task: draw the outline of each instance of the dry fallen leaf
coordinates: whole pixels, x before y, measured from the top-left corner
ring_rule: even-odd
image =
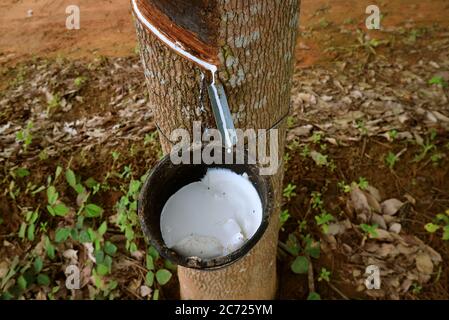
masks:
[[[96,260],[93,254],[94,252],[94,248],[92,243],[83,243],[83,245],[85,248],[87,252],[88,257],[92,262],[96,263]]]
[[[9,271],[9,267],[7,262],[6,261],[2,261],[1,263],[0,261],[0,279],[4,278],[8,272]]]
[[[387,229],[387,226],[385,221],[383,217],[380,215],[376,213],[373,213],[371,217],[371,221],[373,224],[377,224],[379,227],[383,229]]]
[[[304,137],[309,136],[313,127],[312,125],[304,125],[306,126],[297,127],[289,130],[288,133],[287,140],[289,141],[293,140],[296,137]]]
[[[419,272],[420,272],[426,275],[429,275],[433,273],[433,264],[431,259],[429,255],[425,253],[421,253],[416,256],[416,266]]]
[[[378,256],[385,257],[390,256],[395,257],[399,252],[394,244],[387,243],[383,243],[377,248],[376,252]]]
[[[145,285],[142,285],[140,288],[140,295],[145,298],[146,297],[151,297],[152,291],[152,289]]]
[[[356,186],[354,187],[353,187],[350,194],[352,205],[355,210],[357,214],[364,214],[369,217],[370,211],[370,207],[368,203],[368,201],[364,193]]]
[[[333,223],[329,225],[328,228],[327,234],[335,236],[336,235],[342,234],[344,233],[346,229],[343,223]]]
[[[377,229],[377,237],[374,238],[377,240],[392,241],[393,239],[392,235],[388,231],[381,229]]]
[[[372,194],[368,192],[364,192],[365,195],[367,199],[369,205],[375,212],[380,213],[381,213],[381,207],[378,201]]]
[[[137,250],[133,252],[132,251],[131,256],[140,261],[141,260],[142,260],[145,254],[142,250]]]
[[[442,262],[442,257],[440,253],[439,253],[431,247],[427,245],[425,245],[425,249],[426,251],[430,256],[432,260],[435,264],[438,264]]]
[[[402,227],[401,224],[397,223],[392,223],[389,228],[389,231],[394,233],[399,234],[401,230]]]
[[[139,288],[140,290],[141,282],[142,282],[141,279],[132,279],[128,285],[128,289],[132,292],[138,292]]]
[[[403,204],[404,203],[397,199],[392,198],[381,203],[382,213],[386,215],[395,215]]]
[[[64,259],[65,258],[70,260],[70,264],[76,264],[78,261],[78,257],[77,255],[78,251],[73,249],[68,249],[63,252]]]

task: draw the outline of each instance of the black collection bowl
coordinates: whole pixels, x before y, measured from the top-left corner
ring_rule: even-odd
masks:
[[[257,165],[248,163],[248,154],[244,152],[244,164],[224,164],[225,154],[225,149],[221,149],[222,164],[181,164],[175,165],[167,154],[150,172],[140,192],[138,203],[138,213],[144,235],[162,256],[172,262],[183,267],[206,270],[210,270],[222,268],[235,262],[247,254],[261,238],[267,228],[273,209],[273,189],[272,182],[269,176],[261,176]],[[262,204],[262,222],[253,237],[245,242],[239,249],[225,256],[208,259],[204,259],[197,257],[186,257],[167,247],[162,238],[160,226],[160,219],[163,208],[170,197],[184,186],[202,179],[209,168],[222,168],[229,169],[238,174],[247,174],[249,179],[259,194]],[[194,150],[190,149],[190,159],[193,159]],[[233,151],[234,160],[237,152]]]

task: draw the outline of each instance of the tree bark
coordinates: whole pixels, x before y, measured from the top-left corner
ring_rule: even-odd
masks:
[[[165,8],[165,14],[176,24],[187,29],[207,44],[207,49],[216,48],[216,57],[209,57],[210,61],[218,61],[218,79],[223,84],[236,128],[247,129],[268,129],[288,114],[290,102],[290,95],[299,12],[299,0],[195,0],[193,6],[207,6],[205,18],[195,26],[190,25],[188,19],[173,11],[173,7],[165,6],[161,0],[145,0],[153,5]],[[194,121],[201,121],[203,128],[216,126],[207,96],[207,85],[211,76],[192,62],[179,55],[163,43],[136,18],[135,22],[140,46],[141,57],[148,87],[149,103],[160,133],[164,153],[169,153],[173,144],[167,138],[174,129],[183,128],[192,131]],[[276,174],[272,177],[277,205],[265,234],[249,254],[230,266],[216,271],[201,271],[179,267],[178,274],[182,299],[273,299],[276,294],[276,257],[278,234],[279,206],[282,188],[283,168],[282,164],[285,136],[285,120],[279,126],[279,162],[281,166]],[[185,2],[181,0],[171,0],[175,2]],[[214,29],[201,32],[205,28]]]

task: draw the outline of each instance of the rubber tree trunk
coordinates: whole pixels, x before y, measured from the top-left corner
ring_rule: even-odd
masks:
[[[177,28],[181,38],[183,29],[207,45],[196,50],[209,60],[218,64],[218,77],[225,89],[236,128],[269,129],[289,113],[291,81],[294,64],[295,45],[298,27],[300,0],[174,0],[170,1],[154,0],[136,0],[142,6],[154,6],[173,22],[169,26]],[[192,62],[177,54],[152,33],[134,13],[142,61],[148,87],[149,103],[159,130],[164,153],[169,153],[173,145],[169,138],[173,130],[183,128],[192,132],[193,122],[201,120],[203,127],[216,127],[208,99],[206,86],[211,75]],[[277,204],[266,233],[248,255],[230,266],[216,271],[201,271],[179,267],[178,271],[181,299],[273,299],[276,295],[276,256],[278,236],[279,206],[281,194],[283,171],[282,163],[285,137],[285,120],[279,125],[279,171],[272,176]],[[188,43],[188,39],[182,38],[183,43]]]

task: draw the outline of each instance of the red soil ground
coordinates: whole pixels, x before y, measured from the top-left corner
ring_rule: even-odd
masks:
[[[77,58],[90,58],[97,55],[116,56],[125,56],[133,53],[136,43],[136,38],[132,20],[129,1],[105,0],[3,0],[0,4],[0,63],[9,62],[16,62],[36,56],[63,56]],[[301,24],[303,28],[313,26],[323,21],[339,25],[351,19],[355,26],[362,27],[367,16],[364,11],[368,5],[375,3],[379,6],[384,17],[382,23],[384,27],[404,25],[411,21],[421,24],[428,25],[434,23],[441,25],[448,25],[449,3],[445,0],[432,0],[428,1],[414,0],[375,1],[371,0],[303,0],[301,8]],[[320,55],[322,47],[320,37],[303,41],[311,50],[299,52],[299,61],[305,65],[313,64]],[[67,15],[65,11],[66,7],[73,4],[78,5],[81,11],[81,30],[67,30],[65,26]],[[32,9],[32,17],[28,16],[28,11]]]

